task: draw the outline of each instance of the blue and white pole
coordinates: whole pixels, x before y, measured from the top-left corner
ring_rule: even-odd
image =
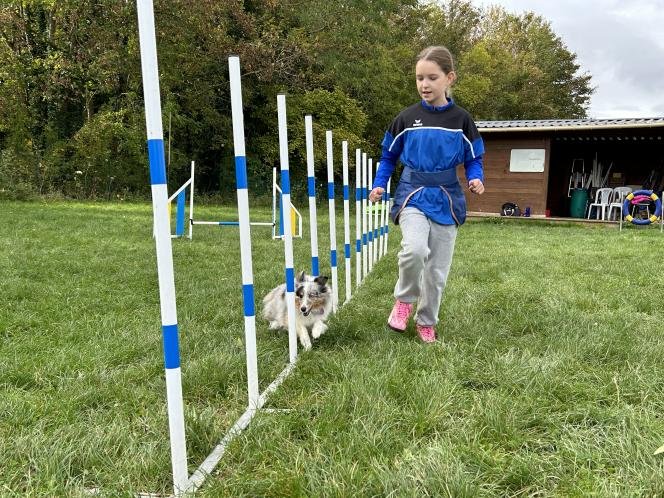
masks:
[[[345,303],[351,298],[351,258],[350,235],[350,221],[349,188],[349,176],[348,153],[348,141],[342,141],[342,154],[343,188],[344,225],[344,243],[345,265]]]
[[[378,250],[380,242],[379,237],[379,211],[381,206],[380,201],[373,204],[373,210],[374,221],[373,226],[373,238],[374,242],[373,249],[373,255],[374,265],[378,262],[379,257],[378,254]],[[379,167],[379,162],[376,166],[376,172]],[[373,184],[373,178],[371,182]]]
[[[360,286],[362,278],[362,261],[361,257],[362,247],[361,207],[362,192],[361,185],[361,151],[358,147],[355,151],[355,174],[356,186],[355,193],[356,219],[355,223],[356,229],[356,287]]]
[[[189,224],[188,238],[192,241],[193,231],[193,222],[194,218],[193,214],[194,208],[194,181],[195,161],[191,161],[191,173],[190,180],[191,178],[190,189]]]
[[[362,242],[363,279],[367,276],[369,268],[368,263],[368,255],[367,246],[368,242],[367,225],[367,154],[362,152]]]
[[[388,246],[389,224],[389,215],[391,208],[391,200],[390,196],[391,184],[391,179],[389,179],[387,184],[387,188],[384,194],[386,199],[386,213],[385,232],[384,249],[384,253],[388,253]]]
[[[315,190],[314,150],[312,117],[308,114],[305,118],[305,135],[308,187],[310,223],[311,258],[312,272],[312,276],[319,276],[318,238],[317,235],[317,214]]]
[[[153,210],[162,327],[170,443],[174,491],[175,496],[181,495],[186,489],[188,476],[182,391],[173,261],[170,229],[163,135],[153,4],[152,0],[137,0],[137,7],[146,123]]]
[[[292,230],[290,221],[283,224],[284,228],[285,276],[286,282],[286,295],[288,319],[289,345],[289,357],[290,363],[294,363],[297,358],[297,339],[295,323],[296,312],[295,307],[295,276],[293,258],[293,249]],[[287,129],[286,96],[280,93],[277,97],[279,144],[281,172],[281,187],[284,209],[290,211],[291,207]]]
[[[245,344],[247,364],[248,394],[248,407],[255,410],[258,406],[259,398],[256,341],[255,316],[255,308],[249,211],[246,163],[240,64],[238,56],[232,56],[228,58],[229,66],[229,72],[235,163],[237,199],[240,239],[245,335]]]
[[[369,267],[368,271],[371,272],[373,267],[373,246],[374,248],[373,239],[373,202],[369,198],[370,187],[372,183],[373,175],[373,159],[369,157],[368,162],[367,189],[366,193],[368,201],[367,200],[368,232],[368,263]]]
[[[330,257],[333,299],[333,311],[336,312],[338,307],[338,283],[337,260],[336,220],[335,213],[335,200],[334,183],[333,160],[333,142],[332,131],[328,130],[326,132],[327,169],[328,191],[329,219],[330,241]]]
[[[379,260],[383,257],[385,253],[384,242],[385,236],[386,214],[386,201],[385,203],[386,195],[386,189],[381,196],[380,211],[380,215],[381,217],[380,221],[379,240]]]

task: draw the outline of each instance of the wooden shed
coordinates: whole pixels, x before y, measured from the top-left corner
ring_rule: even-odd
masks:
[[[628,185],[635,189],[647,188],[661,191],[664,185],[664,118],[637,118],[631,119],[531,120],[507,121],[477,121],[477,125],[485,144],[484,166],[486,192],[483,196],[467,195],[468,212],[499,214],[503,203],[510,202],[517,203],[523,212],[528,206],[532,216],[547,216],[566,217],[570,215],[570,179],[573,172],[589,175],[596,163],[602,168],[602,176],[610,187]],[[458,175],[464,179],[462,167]]]

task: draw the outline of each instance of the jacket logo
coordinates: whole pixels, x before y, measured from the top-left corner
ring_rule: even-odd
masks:
[[[423,126],[421,119],[416,119],[412,126],[414,127],[418,127]]]

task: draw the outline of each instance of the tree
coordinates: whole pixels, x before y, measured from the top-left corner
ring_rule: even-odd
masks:
[[[508,13],[501,8],[494,7],[484,15],[480,24],[480,40],[461,56],[459,63],[460,80],[455,91],[460,103],[467,106],[478,119],[549,119],[580,118],[585,117],[588,103],[593,90],[590,86],[590,74],[577,74],[580,67],[576,62],[576,56],[567,49],[561,39],[554,34],[549,24],[539,16],[529,13],[518,16]]]
[[[479,119],[560,118],[584,116],[591,92],[589,74],[580,74],[576,59],[545,20],[532,14],[512,15],[499,8],[479,9],[467,1],[423,2],[416,0],[357,0],[349,3],[314,0],[162,0],[155,3],[161,91],[165,137],[172,149],[168,177],[171,188],[185,180],[191,159],[197,162],[197,186],[201,191],[231,193],[234,187],[234,176],[227,57],[235,53],[241,58],[249,179],[254,192],[269,192],[272,166],[278,163],[276,96],[282,92],[288,94],[292,171],[305,172],[303,117],[307,113],[314,114],[318,168],[324,169],[324,130],[377,158],[384,131],[398,111],[418,100],[413,74],[415,55],[427,45],[447,45],[457,57],[458,80],[453,97]],[[119,190],[148,194],[141,74],[135,3],[124,0],[11,0],[0,6],[0,192],[46,192],[50,190],[78,196],[100,196]]]

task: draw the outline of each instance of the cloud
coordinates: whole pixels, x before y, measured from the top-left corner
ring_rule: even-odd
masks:
[[[651,117],[664,115],[664,93],[661,79],[664,73],[664,25],[664,10],[657,0],[639,0],[627,2],[612,0],[588,0],[584,2],[561,0],[554,2],[519,0],[472,0],[476,6],[500,5],[511,12],[533,11],[551,23],[552,29],[563,41],[571,52],[576,53],[581,72],[589,72],[592,76],[592,85],[596,87],[588,113],[592,117]]]

